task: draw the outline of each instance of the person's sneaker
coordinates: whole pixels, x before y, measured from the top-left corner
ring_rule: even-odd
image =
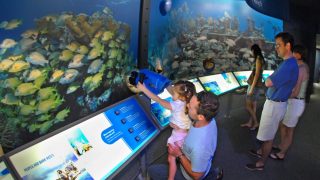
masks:
[[[260,154],[255,150],[251,149],[250,151],[249,149],[249,154],[250,154],[256,157],[260,158],[263,156]]]
[[[254,163],[255,164],[248,164],[246,165],[246,169],[253,171],[257,171],[256,170],[260,171],[264,170],[264,165],[260,166],[258,166]]]

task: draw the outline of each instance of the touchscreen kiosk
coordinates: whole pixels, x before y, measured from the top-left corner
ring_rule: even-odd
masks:
[[[197,94],[198,93],[202,91],[204,91],[204,89],[201,84],[197,78],[192,79],[189,80],[187,80],[193,83],[195,86]]]
[[[200,81],[206,90],[212,92],[217,95],[220,95],[235,89],[240,87],[239,83],[231,72],[227,72],[229,73],[225,73],[200,77],[199,78]]]
[[[266,81],[266,79],[275,71],[273,70],[264,70],[263,73],[263,80]]]
[[[247,81],[249,78],[252,72],[253,71],[236,71],[238,72],[233,72],[236,78],[240,84],[242,86],[246,86],[248,85]]]
[[[166,127],[169,123],[169,119],[171,116],[171,111],[165,108],[159,104],[159,103],[152,100],[151,101],[151,111],[153,115],[154,115],[161,127]],[[164,91],[158,95],[161,99],[165,99],[165,100],[170,102],[172,101],[172,97],[170,93],[165,89],[164,90]]]
[[[136,99],[131,97],[113,106],[98,112],[96,115],[74,126],[33,145],[8,155],[8,158],[21,179],[61,179],[65,178],[74,179],[108,179],[112,177],[141,151],[144,146],[151,141],[159,131],[138,103]]]
[[[0,180],[14,180],[14,179],[9,170],[4,161],[0,160]]]

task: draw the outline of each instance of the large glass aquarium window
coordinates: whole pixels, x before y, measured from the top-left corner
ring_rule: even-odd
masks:
[[[51,131],[70,123],[129,96],[124,78],[136,65],[137,58],[140,5],[140,0],[13,0],[0,2],[0,94],[0,143],[6,151],[12,149]]]
[[[249,48],[255,43],[261,47],[266,61],[266,69],[275,69],[279,62],[276,56],[274,46],[274,36],[278,33],[282,31],[283,24],[281,20],[270,17],[257,12],[249,7],[244,0],[156,0],[151,1],[148,52],[148,61],[151,68],[156,68],[157,65],[162,64],[165,75],[172,79],[191,78],[199,76],[224,72],[235,71],[249,70],[254,61]]]

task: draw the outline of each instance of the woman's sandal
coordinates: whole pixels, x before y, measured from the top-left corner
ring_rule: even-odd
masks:
[[[259,128],[259,124],[258,126],[252,127],[249,129],[252,131],[254,131],[258,129]]]
[[[240,127],[244,127],[251,128],[251,125],[247,123],[243,124],[241,124]]]
[[[253,171],[257,170],[260,171],[264,170],[264,165],[260,166],[258,166],[255,164],[247,164],[246,167],[247,169]]]
[[[269,155],[269,159],[270,158],[274,160],[284,161],[282,160],[284,160],[284,156],[282,159],[277,153],[272,153]]]

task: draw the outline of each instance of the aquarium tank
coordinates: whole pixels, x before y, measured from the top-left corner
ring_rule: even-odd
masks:
[[[6,151],[13,149],[58,128],[66,125],[131,95],[127,88],[125,79],[126,75],[136,67],[137,62],[140,4],[140,0],[24,0],[0,1],[0,4],[0,96],[0,143]]]
[[[171,79],[191,78],[206,75],[224,72],[249,70],[254,60],[250,51],[250,47],[255,43],[259,45],[263,52],[266,63],[265,69],[275,69],[281,61],[276,55],[274,45],[274,36],[283,30],[283,21],[262,14],[249,7],[244,0],[153,0],[150,4],[150,19],[148,49],[148,56],[149,68],[157,70],[157,67],[162,67],[162,73]]]

